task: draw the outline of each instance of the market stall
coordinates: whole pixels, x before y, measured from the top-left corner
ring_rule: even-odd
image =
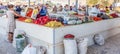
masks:
[[[117,34],[120,33],[120,28],[119,30],[120,22],[120,18],[116,18],[114,19],[104,20],[97,22],[88,23],[79,25],[75,25],[65,26],[57,28],[53,28],[45,27],[43,26],[30,23],[28,23],[22,22],[17,20],[16,23],[17,21],[17,29],[20,29],[25,31],[30,39],[30,42],[34,45],[41,45],[45,46],[48,50],[48,54],[54,54],[52,53],[62,54],[64,53],[63,48],[63,44],[62,42],[64,35],[68,34],[72,34],[75,35],[76,39],[79,39],[81,37],[85,37],[89,39],[89,43],[88,41],[89,45],[95,44],[94,43],[92,39],[94,35],[99,33],[103,34],[105,38],[108,38],[109,37]],[[3,27],[6,31],[7,18],[3,17],[1,18],[0,19],[0,27]],[[55,49],[55,53],[54,51]]]
[[[45,46],[47,50],[47,54],[64,54],[64,49],[65,47],[63,43],[64,37],[67,34],[71,34],[75,36],[74,42],[75,41],[81,38],[88,38],[88,42],[86,42],[89,46],[94,44],[93,38],[96,34],[100,34],[101,35],[106,39],[110,37],[120,33],[120,15],[119,13],[112,10],[109,10],[109,8],[107,8],[103,10],[99,10],[97,9],[97,5],[89,10],[88,8],[90,7],[83,7],[82,9],[78,10],[78,0],[76,0],[76,7],[73,8],[73,10],[68,9],[70,8],[69,5],[66,5],[65,7],[65,11],[64,9],[61,11],[57,11],[57,7],[55,6],[51,8],[50,6],[50,8],[54,11],[49,12],[48,16],[47,14],[46,5],[40,6],[43,7],[39,11],[37,7],[27,7],[24,13],[20,14],[23,16],[17,18],[16,21],[16,25],[17,29],[25,31],[27,37],[29,41],[32,45],[38,45],[36,46],[42,45],[40,46]],[[7,22],[8,20],[6,16],[5,15],[0,18],[0,27],[3,28],[7,33]],[[38,17],[36,16],[41,15]],[[30,2],[30,0],[28,1]],[[30,5],[30,3],[28,4]],[[49,8],[48,6],[47,8]]]

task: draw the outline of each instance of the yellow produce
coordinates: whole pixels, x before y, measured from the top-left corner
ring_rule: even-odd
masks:
[[[110,19],[114,18],[111,16],[110,16],[109,15]]]
[[[34,21],[31,19],[26,19],[25,22],[28,23],[32,23]]]
[[[108,13],[106,13],[106,15],[111,15]]]
[[[39,11],[37,10],[39,9],[34,9],[33,12],[34,15],[37,15]]]
[[[53,21],[51,21],[46,24],[45,25],[45,26],[53,28],[59,27],[63,26],[61,22]]]
[[[108,9],[107,8],[106,13],[109,13],[111,11]]]

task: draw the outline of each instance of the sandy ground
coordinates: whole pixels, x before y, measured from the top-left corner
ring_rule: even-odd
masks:
[[[105,45],[101,46],[95,45],[88,47],[88,53],[86,54],[120,54],[120,34],[117,35],[112,37],[106,40],[106,41]],[[7,41],[5,37],[6,36],[0,35],[0,54],[21,54],[15,51],[17,50],[12,46],[12,44]]]

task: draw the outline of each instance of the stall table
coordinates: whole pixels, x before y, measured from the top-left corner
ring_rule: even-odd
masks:
[[[72,34],[75,35],[75,39],[78,39],[82,37],[88,38],[89,40],[88,44],[89,46],[94,44],[93,38],[95,34],[102,34],[105,38],[106,40],[109,37],[113,36],[120,33],[120,18],[113,18],[115,19],[104,20],[96,22],[86,23],[85,24],[75,25],[65,26],[57,28],[51,28],[40,25],[37,25],[35,24],[22,22],[17,20],[16,23],[17,29],[24,30],[28,36],[30,43],[32,43],[34,45],[40,45],[45,46],[48,50],[47,49],[47,54],[64,54],[64,49],[63,42],[62,42],[64,38],[64,35],[68,34]],[[7,18],[4,16],[0,18],[0,28],[4,28],[6,31],[7,27]]]

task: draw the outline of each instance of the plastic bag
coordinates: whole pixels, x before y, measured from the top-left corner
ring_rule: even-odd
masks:
[[[62,42],[64,42],[65,54],[77,54],[77,45],[76,40],[72,39],[66,39]]]
[[[22,53],[23,54],[45,54],[45,53],[47,49],[45,47],[41,46],[32,46],[30,43],[29,46],[28,44]]]
[[[87,54],[88,41],[88,39],[86,38],[80,38],[78,42],[78,46],[79,54]]]
[[[38,46],[37,49],[37,54],[45,54],[46,50],[46,48],[42,46]]]
[[[94,36],[94,40],[95,44],[100,45],[104,45],[105,41],[103,36],[99,34],[97,34]]]
[[[29,45],[26,46],[26,47],[21,54],[38,54],[36,52],[36,48],[29,44]]]

